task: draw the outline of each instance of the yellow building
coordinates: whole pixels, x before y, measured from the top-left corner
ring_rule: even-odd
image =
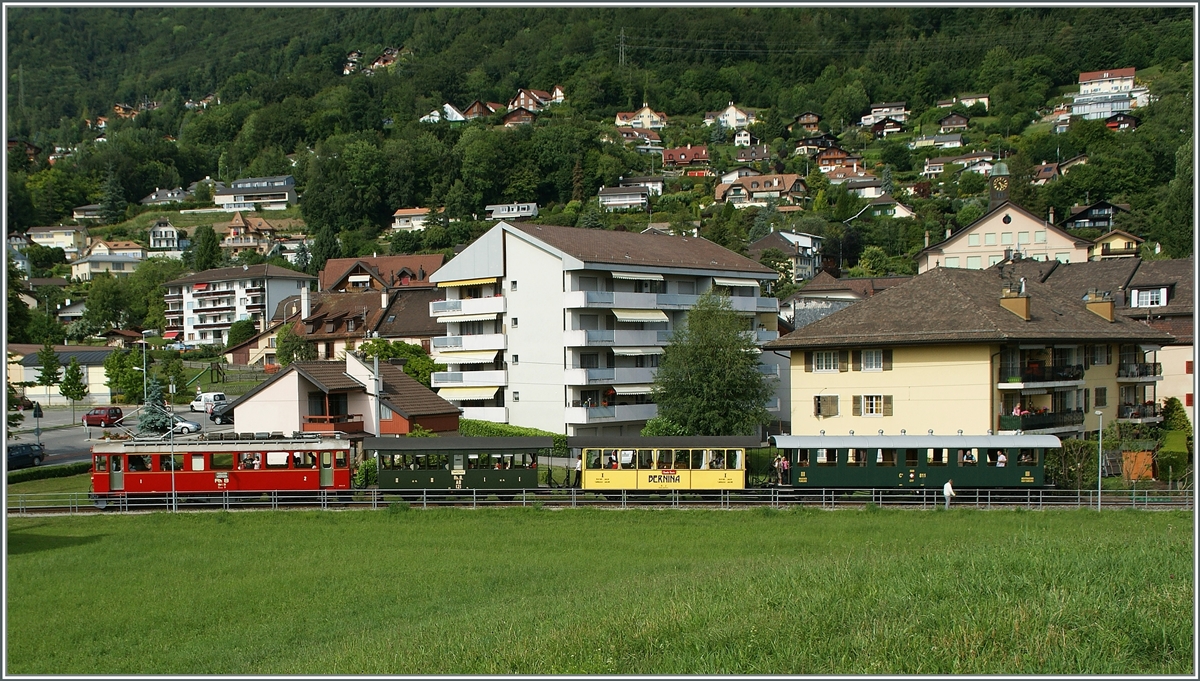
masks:
[[[1146,353],[1172,341],[1171,336],[1116,313],[1113,298],[1094,292],[1080,300],[1037,280],[1022,280],[1009,266],[982,271],[937,268],[806,326],[768,345],[768,349],[791,350],[792,434],[898,433],[975,434],[1018,431],[1076,436],[1099,429],[1099,410],[1106,420],[1158,421],[1154,386],[1162,376]]]

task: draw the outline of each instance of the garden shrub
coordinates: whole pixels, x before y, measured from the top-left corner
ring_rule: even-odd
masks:
[[[8,483],[12,484],[34,480],[67,477],[89,472],[92,464],[89,460],[65,465],[36,467],[15,471],[8,473]]]

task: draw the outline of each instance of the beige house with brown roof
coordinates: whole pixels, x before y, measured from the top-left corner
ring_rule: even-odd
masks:
[[[780,204],[796,204],[807,194],[807,188],[803,177],[797,174],[774,174],[770,175],[751,175],[739,177],[732,182],[718,184],[715,190],[715,199],[718,203],[723,202],[732,203],[735,207],[764,206],[770,201]]]
[[[951,235],[945,241],[928,247],[916,255],[919,274],[938,267],[973,269],[978,270],[988,268],[1019,253],[1022,257],[1035,260],[1057,260],[1061,262],[1086,262],[1092,241],[1078,238],[1010,202],[1005,202],[972,224]]]
[[[642,107],[636,111],[630,112],[617,112],[615,118],[615,125],[619,127],[626,127],[657,130],[665,127],[667,123],[667,117],[665,113],[657,112],[644,103]]]
[[[1020,279],[1011,266],[980,271],[939,267],[799,329],[766,347],[792,351],[792,434],[844,434],[849,432],[898,434],[1014,432],[1057,434],[1062,437],[1078,437],[1099,429],[1099,410],[1106,421],[1157,422],[1153,378],[1141,376],[1139,369],[1154,363],[1155,348],[1173,342],[1173,337],[1118,313],[1114,299],[1091,290],[1083,299],[1031,278]]]

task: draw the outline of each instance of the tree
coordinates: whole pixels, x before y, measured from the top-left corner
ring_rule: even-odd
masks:
[[[102,273],[95,276],[92,280],[83,319],[87,320],[97,327],[104,329],[121,327],[127,316],[127,300],[125,288],[122,282],[106,273]]]
[[[435,363],[420,346],[407,343],[403,341],[389,341],[385,339],[376,338],[363,343],[359,348],[365,357],[372,358],[377,357],[382,360],[401,358],[406,359],[403,369],[405,373],[427,387],[431,387],[431,374],[436,371],[446,371],[446,365]]]
[[[752,435],[758,426],[770,422],[771,416],[764,406],[773,393],[773,381],[757,370],[759,350],[748,334],[744,320],[735,313],[727,296],[719,296],[710,291],[700,297],[688,315],[686,325],[675,332],[663,355],[655,380],[654,393],[661,417],[680,426],[689,435]]]
[[[881,174],[881,192],[885,195],[892,196],[895,188],[893,174],[891,165],[885,165]]]
[[[37,354],[39,365],[38,373],[36,379],[36,385],[47,387],[47,395],[49,387],[59,382],[62,365],[57,353],[50,342],[46,341]]]
[[[16,404],[20,398],[11,382],[7,380],[7,374],[6,379],[7,402],[10,410],[7,414],[6,425],[6,435],[9,440],[18,439],[14,431],[23,422],[25,417],[23,413],[12,409],[12,405]],[[9,351],[7,358],[10,366],[16,356]]]
[[[277,334],[277,360],[281,366],[286,366],[295,361],[310,361],[316,359],[316,348],[312,343],[305,341],[303,337],[296,334],[290,326],[284,325]]]
[[[1165,401],[1162,412],[1163,425],[1166,430],[1175,430],[1191,432],[1191,425],[1185,409],[1180,401],[1177,397],[1171,397]]]
[[[7,338],[9,343],[23,343],[29,340],[28,329],[32,316],[30,310],[20,296],[21,292],[25,289],[24,273],[9,253],[7,260]]]
[[[145,433],[164,433],[172,428],[172,419],[165,404],[161,382],[156,377],[150,379],[148,384],[146,401],[138,418],[138,431]]]
[[[231,348],[252,338],[258,333],[257,324],[255,321],[246,319],[235,322],[229,328],[226,348]]]
[[[193,252],[193,265],[196,271],[202,271],[217,267],[223,259],[218,238],[211,225],[204,225],[197,228],[194,235],[192,248]]]
[[[70,362],[65,371],[58,391],[66,398],[71,401],[72,411],[72,423],[74,423],[76,401],[84,399],[89,391],[87,381],[77,357],[72,357]]]
[[[213,195],[213,184],[209,181],[200,181],[197,185],[193,195],[193,201],[197,203],[204,204],[212,203]]]
[[[101,218],[105,224],[114,224],[124,220],[127,204],[125,197],[125,191],[115,171],[110,169],[103,186],[100,204]]]

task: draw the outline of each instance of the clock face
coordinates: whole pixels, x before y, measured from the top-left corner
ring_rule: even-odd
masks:
[[[1008,177],[999,177],[994,179],[993,184],[996,191],[1003,191],[1007,190],[1008,186]]]

